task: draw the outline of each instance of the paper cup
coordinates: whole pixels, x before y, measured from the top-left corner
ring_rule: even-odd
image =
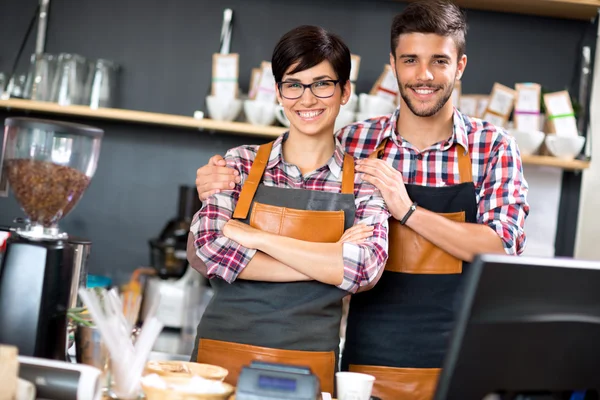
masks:
[[[374,380],[375,382],[375,377],[371,375],[361,373],[349,372],[336,372],[337,396],[337,400],[369,400],[371,396]]]

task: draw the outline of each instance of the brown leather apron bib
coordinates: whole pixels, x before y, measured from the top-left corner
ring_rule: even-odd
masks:
[[[368,373],[376,377],[372,394],[384,400],[406,399],[417,400],[429,400],[433,398],[451,329],[456,307],[460,302],[463,269],[469,265],[446,252],[395,219],[390,218],[389,256],[382,278],[372,290],[355,295],[351,299],[344,353],[342,358],[343,368],[351,371]],[[477,209],[475,187],[473,183],[470,156],[462,147],[454,147],[458,152],[459,171],[461,183],[453,186],[437,187],[405,185],[410,198],[424,208],[457,222],[476,222]],[[371,157],[382,157],[387,143],[386,138]]]
[[[334,378],[339,350],[339,327],[342,309],[342,299],[347,293],[339,288],[314,281],[306,282],[277,283],[236,280],[231,285],[219,279],[212,279],[211,284],[215,290],[213,298],[202,318],[198,330],[196,357],[197,362],[219,365],[230,370],[225,382],[235,385],[243,366],[249,365],[252,360],[289,364],[310,367],[313,373],[319,378],[322,390],[333,393],[334,387]],[[232,218],[240,219],[261,230],[302,240],[317,242],[337,242],[346,229],[354,223],[354,160],[346,154],[343,165],[341,193],[334,193],[297,189],[288,189],[259,185],[270,155],[273,142],[260,146],[239,198]]]

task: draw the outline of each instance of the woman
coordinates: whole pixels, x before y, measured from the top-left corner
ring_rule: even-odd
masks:
[[[374,285],[387,259],[387,221],[389,214],[378,190],[354,176],[354,160],[346,155],[334,135],[334,123],[340,108],[350,98],[350,51],[338,37],[318,27],[302,26],[284,34],[273,51],[272,64],[278,98],[290,123],[290,130],[274,141],[261,146],[242,146],[228,151],[225,157],[227,165],[238,170],[241,182],[235,188],[210,196],[194,219],[191,227],[197,256],[206,264],[206,274],[215,292],[199,324],[195,355],[196,361],[224,366],[230,371],[226,381],[235,385],[241,368],[254,360],[309,366],[319,378],[322,390],[332,392],[339,349],[339,333],[343,296]]]

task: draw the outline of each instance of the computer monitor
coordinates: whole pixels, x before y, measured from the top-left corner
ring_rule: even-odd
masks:
[[[562,258],[540,258],[499,255],[479,255],[474,261],[467,272],[461,307],[458,313],[434,399],[439,400],[480,400],[492,393],[500,394],[502,399],[537,398],[543,394],[586,390],[597,393],[600,388],[600,263]]]

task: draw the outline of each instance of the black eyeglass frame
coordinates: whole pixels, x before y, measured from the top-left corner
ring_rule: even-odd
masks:
[[[311,92],[315,97],[320,98],[328,98],[332,97],[335,93],[335,86],[340,83],[340,79],[336,80],[322,80],[316,81],[310,84],[304,84],[300,82],[283,81],[277,82],[278,89],[281,96],[286,99],[291,100],[295,100],[300,98],[304,95],[306,88],[309,88]],[[332,94],[328,96],[319,96],[313,91],[312,86],[318,83],[322,83],[323,82],[332,82],[334,85],[334,89]],[[303,87],[302,93],[296,97],[287,97],[283,95],[282,89],[282,85],[286,83],[302,85]]]

